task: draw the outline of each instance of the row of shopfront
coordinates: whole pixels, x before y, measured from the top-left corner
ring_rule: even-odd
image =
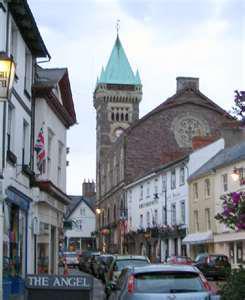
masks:
[[[33,195],[27,195],[12,185],[6,189],[6,197],[4,197],[3,206],[3,265],[2,269],[3,287],[3,299],[9,299],[11,295],[20,295],[24,293],[24,281],[26,274],[39,273],[53,274],[58,272],[58,258],[59,248],[62,243],[62,227],[63,215],[62,204],[60,208],[56,205],[52,207],[50,201],[56,201],[54,197],[52,200],[49,195],[39,190],[39,198],[45,198],[37,202]]]
[[[124,233],[124,229],[120,226],[116,227],[116,225],[102,228],[97,235],[100,237],[103,247],[102,251],[112,253],[136,254],[148,256],[152,262],[157,262],[164,261],[169,255],[177,255],[190,256],[193,260],[199,253],[214,253],[227,255],[233,267],[237,267],[240,264],[245,264],[245,232],[227,233],[222,236],[220,235],[213,235],[212,232],[205,232],[194,235],[188,235],[186,227],[177,226],[167,227],[140,229],[136,231],[128,231]],[[117,246],[121,244],[121,248]]]

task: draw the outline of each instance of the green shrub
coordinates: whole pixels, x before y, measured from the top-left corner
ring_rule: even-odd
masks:
[[[227,281],[221,288],[221,299],[224,300],[245,300],[245,271],[244,267],[240,266],[239,269],[233,269],[229,277],[228,276]]]

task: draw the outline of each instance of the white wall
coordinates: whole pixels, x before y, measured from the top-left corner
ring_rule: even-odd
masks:
[[[66,230],[64,235],[68,238],[73,237],[85,238],[83,237],[91,237],[91,233],[95,231],[96,220],[95,213],[87,206],[85,202],[82,201],[80,204],[68,219],[69,221],[74,220],[78,220],[76,221],[81,222],[81,228],[74,228],[71,230]],[[81,211],[84,210],[84,214],[82,216]]]
[[[167,224],[171,226],[171,210],[172,204],[176,204],[176,224],[181,225],[181,202],[185,200],[185,222],[184,226],[188,226],[189,220],[188,186],[187,181],[188,177],[192,174],[217,153],[224,148],[224,139],[219,139],[219,140],[207,146],[197,150],[190,154],[189,159],[162,170],[157,174],[154,173],[133,183],[126,187],[126,191],[128,208],[128,230],[136,230],[140,228],[140,215],[143,214],[143,227],[147,228],[146,219],[147,211],[150,211],[151,220],[156,208],[158,211],[158,225],[164,225],[163,214],[163,208],[165,205],[165,194],[163,190],[162,177],[165,173],[167,177]],[[176,188],[171,190],[171,170],[176,169]],[[180,185],[180,168],[184,166],[185,176],[185,181],[184,185]],[[155,179],[157,179],[158,191],[159,199],[154,199],[154,193]],[[150,196],[147,198],[146,192],[147,186],[147,182],[150,182]],[[140,205],[152,202],[150,201],[155,201],[155,203],[141,209]],[[143,200],[140,200],[140,186],[143,185]],[[132,221],[132,226],[130,223],[130,218]]]
[[[158,175],[152,173],[152,177],[137,183],[134,185],[127,188],[128,218],[128,230],[136,230],[140,228],[140,215],[143,214],[143,227],[146,228],[147,227],[146,220],[147,212],[150,211],[150,217],[152,220],[152,214],[153,216],[156,209],[158,212],[158,225],[164,225],[163,212],[163,208],[165,205],[165,193],[163,190],[162,178],[166,173],[167,179],[167,221],[168,225],[172,225],[171,222],[171,205],[176,203],[176,224],[181,224],[180,207],[180,203],[183,201],[187,202],[187,196],[188,190],[186,182],[187,174],[186,167],[184,167],[185,173],[185,183],[182,185],[180,185],[180,165],[176,165],[166,170],[162,170]],[[176,170],[176,188],[171,190],[171,172],[172,168]],[[155,189],[156,184],[158,188],[158,199],[154,199]],[[143,185],[143,198],[144,199],[140,200],[140,186]],[[147,182],[149,182],[150,191],[150,195],[147,197]],[[152,201],[156,202],[148,206],[145,206]],[[130,224],[130,218],[132,218],[132,227]],[[132,198],[130,197],[130,193],[132,193]],[[143,205],[144,207],[139,207]]]
[[[35,143],[41,127],[43,127],[45,143],[46,157],[47,159],[47,155],[50,155],[48,152],[48,133],[50,129],[53,133],[51,149],[51,164],[50,174],[48,176],[48,167],[46,162],[46,173],[38,177],[38,180],[50,180],[65,193],[66,191],[66,155],[67,135],[66,128],[57,116],[51,109],[48,105],[45,99],[38,98],[36,99],[35,112]],[[60,141],[63,146],[62,155],[61,176],[61,180],[59,185],[58,182],[58,147]],[[36,165],[36,154],[35,156],[35,162],[34,164],[37,175],[39,172]]]

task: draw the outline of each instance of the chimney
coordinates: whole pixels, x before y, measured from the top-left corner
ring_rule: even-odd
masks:
[[[85,179],[82,185],[82,195],[86,198],[90,198],[94,196],[95,196],[95,183],[92,179],[91,183],[90,180],[86,181]]]
[[[192,138],[192,149],[195,150],[199,149],[208,145],[209,144],[210,144],[217,140],[219,138],[216,136],[196,136]]]
[[[178,77],[176,78],[177,84],[177,92],[178,92],[185,89],[199,90],[199,78],[191,77]]]

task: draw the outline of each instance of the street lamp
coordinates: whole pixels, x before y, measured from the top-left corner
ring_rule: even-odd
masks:
[[[101,209],[100,208],[96,208],[96,214],[99,214],[97,215],[101,214]]]
[[[0,101],[6,101],[8,100],[9,94],[12,88],[15,71],[15,65],[12,57],[10,57],[4,52],[0,52]]]

